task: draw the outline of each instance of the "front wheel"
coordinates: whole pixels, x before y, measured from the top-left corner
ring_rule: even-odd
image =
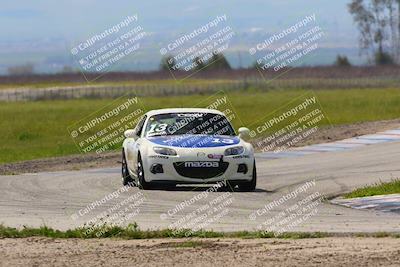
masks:
[[[151,189],[151,183],[145,181],[144,173],[144,169],[140,154],[139,154],[138,158],[137,171],[138,180],[139,182],[138,187],[144,190],[148,190]]]
[[[242,191],[254,191],[256,189],[257,177],[256,169],[256,165],[255,160],[253,166],[252,180],[251,180],[248,182],[243,183],[239,185],[239,189]]]
[[[124,186],[131,185],[131,186],[134,185],[134,181],[129,172],[127,163],[125,155],[124,150],[122,150],[122,171],[121,169],[122,175],[122,182]]]

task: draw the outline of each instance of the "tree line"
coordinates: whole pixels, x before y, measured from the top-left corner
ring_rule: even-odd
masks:
[[[196,71],[205,69],[208,70],[231,70],[232,68],[225,56],[221,53],[213,53],[209,60],[204,60],[199,57],[194,57],[192,66],[195,66],[190,70]],[[160,70],[178,71],[182,69],[177,67],[177,63],[175,59],[172,55],[168,55],[163,58],[162,59],[160,65]]]
[[[361,54],[366,54],[370,63],[381,65],[400,64],[400,0],[349,0],[348,9],[353,18],[359,32],[359,45]],[[228,70],[233,69],[223,54],[214,53],[209,60],[205,61],[198,57],[193,60],[193,70]],[[25,75],[34,73],[34,65],[30,63],[22,65],[9,67],[7,70],[9,75]],[[160,65],[160,70],[180,70],[175,68],[176,62],[172,55],[162,58]],[[334,64],[338,66],[350,66],[351,64],[345,55],[338,55]],[[72,67],[66,66],[61,72],[68,73],[73,72]],[[256,68],[258,63],[254,63],[250,68]]]
[[[359,43],[361,52],[367,54],[370,60],[377,65],[392,64],[400,63],[400,0],[352,0],[348,5],[349,10],[359,31]]]

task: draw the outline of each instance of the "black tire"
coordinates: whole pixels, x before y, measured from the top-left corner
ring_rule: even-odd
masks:
[[[166,184],[162,184],[161,187],[163,189],[168,190],[172,190],[176,189],[177,184],[175,183],[164,183]]]
[[[229,182],[231,181],[226,180],[226,185],[221,188],[222,191],[233,192],[235,191],[235,188],[237,184],[235,183]]]
[[[144,169],[140,154],[138,156],[137,178],[138,176],[138,186],[139,188],[144,190],[148,190],[152,188],[152,184],[150,182],[146,182],[145,180],[144,173]]]
[[[247,191],[245,192],[254,191],[256,189],[257,177],[256,168],[256,164],[254,160],[252,178],[253,179],[248,182],[243,183],[239,185],[239,189],[242,191]]]
[[[131,176],[129,172],[127,164],[125,154],[123,149],[122,151],[122,167],[121,171],[122,175],[122,182],[124,186],[131,185],[129,186],[133,186],[134,184],[134,180]]]

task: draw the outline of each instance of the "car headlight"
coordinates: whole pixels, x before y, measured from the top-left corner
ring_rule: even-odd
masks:
[[[244,151],[244,147],[242,146],[236,146],[238,147],[234,147],[226,149],[224,154],[226,155],[224,156],[238,155],[242,154]]]
[[[153,147],[154,152],[156,152],[158,154],[164,155],[175,156],[177,155],[176,151],[172,149],[163,147]]]

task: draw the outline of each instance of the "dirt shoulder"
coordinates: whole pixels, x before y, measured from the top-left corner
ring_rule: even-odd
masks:
[[[121,158],[120,152],[111,152],[98,155],[96,154],[83,154],[60,157],[42,159],[4,164],[0,165],[0,175],[9,175],[23,173],[35,173],[39,172],[86,169],[91,168],[113,167],[117,166]],[[322,129],[317,132],[306,142],[296,144],[296,146],[301,146],[320,143],[331,142],[362,135],[374,133],[391,129],[396,129],[400,128],[400,119],[393,120],[370,122],[366,122],[348,125],[335,126],[330,128]]]
[[[82,154],[59,157],[41,159],[10,163],[0,165],[0,175],[11,175],[23,173],[32,173],[54,171],[66,171],[92,168],[113,167],[118,166],[118,164],[121,160],[121,153],[111,152],[99,154]]]
[[[15,239],[0,239],[0,266],[379,266],[400,266],[400,243],[398,238],[366,238],[340,237],[292,240],[284,239],[162,239],[140,240],[92,239],[57,239],[35,237]]]

